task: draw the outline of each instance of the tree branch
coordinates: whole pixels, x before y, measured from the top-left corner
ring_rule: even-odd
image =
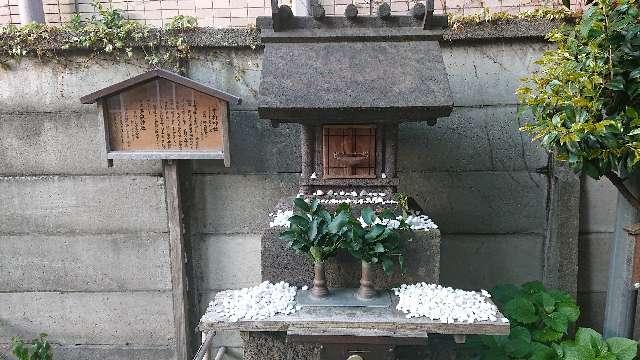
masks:
[[[626,186],[621,178],[613,171],[610,171],[604,174],[618,190],[627,201],[636,209],[640,209],[640,199],[633,194],[631,192]]]

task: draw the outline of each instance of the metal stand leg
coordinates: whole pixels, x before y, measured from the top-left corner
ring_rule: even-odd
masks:
[[[195,357],[194,360],[210,360],[210,357],[209,350],[213,339],[216,334],[215,331],[211,331],[207,333],[203,332],[202,335],[202,343],[200,347],[198,352]]]

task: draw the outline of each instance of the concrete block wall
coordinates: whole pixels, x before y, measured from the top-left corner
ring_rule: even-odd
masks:
[[[48,331],[61,359],[113,358],[168,359],[175,357],[167,225],[163,182],[160,162],[118,162],[109,170],[103,162],[102,136],[93,107],[79,104],[78,97],[144,71],[142,63],[93,62],[85,67],[68,67],[25,60],[15,70],[0,72],[0,134],[0,182],[0,250],[0,346],[6,346],[14,334],[31,336]],[[414,196],[442,230],[441,283],[464,288],[489,288],[500,283],[550,279],[558,270],[548,249],[556,247],[550,234],[550,220],[566,209],[548,206],[554,190],[544,171],[549,157],[519,131],[514,93],[519,78],[533,70],[533,62],[549,45],[543,41],[443,42],[443,52],[455,103],[453,114],[433,127],[418,123],[403,124],[400,130],[399,166],[400,190]],[[256,97],[261,71],[261,50],[231,49],[197,49],[189,66],[189,77],[243,97],[242,105],[230,109],[231,167],[225,169],[219,161],[191,161],[184,182],[190,268],[191,314],[196,321],[218,290],[256,285],[260,280],[260,235],[268,224],[268,214],[279,198],[296,192],[300,173],[299,126],[282,124],[278,129],[258,119]],[[241,343],[237,334],[218,334],[214,344],[230,346],[232,358],[242,357]],[[597,202],[609,197],[608,189],[587,183],[582,196]],[[597,248],[581,248],[581,262],[601,264],[602,256]],[[599,230],[591,230],[583,221],[581,242],[587,234],[613,231],[605,225]],[[589,301],[596,288],[581,286],[580,296]],[[573,186],[563,195],[578,199],[580,186]],[[592,215],[606,224],[611,214]],[[554,284],[570,289],[576,281]],[[569,222],[561,224],[570,230],[575,224]],[[580,278],[593,276],[589,269]],[[591,206],[583,199],[582,208]]]
[[[117,162],[113,168],[107,168],[104,158],[104,139],[94,106],[80,105],[79,97],[98,88],[142,72],[143,66],[134,64],[88,63],[86,59],[79,59],[88,64],[82,68],[25,60],[12,70],[0,72],[0,250],[0,354],[6,350],[13,336],[20,335],[30,340],[41,332],[48,333],[58,359],[173,359],[175,355],[168,235],[164,187],[160,162]]]
[[[608,280],[609,257],[614,236],[617,198],[617,190],[607,179],[595,180],[585,175],[583,182],[581,200],[580,229],[580,242],[579,255],[580,267],[578,279],[578,299],[583,308],[582,324],[594,327],[598,331],[602,330]]]

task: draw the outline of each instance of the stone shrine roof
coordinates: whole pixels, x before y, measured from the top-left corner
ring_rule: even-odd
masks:
[[[260,85],[258,111],[261,118],[284,122],[321,122],[332,121],[355,122],[374,122],[427,121],[450,115],[453,105],[452,96],[439,42],[443,33],[442,29],[424,29],[418,26],[408,17],[396,17],[386,22],[378,18],[368,17],[350,21],[346,19],[331,19],[295,18],[295,25],[282,31],[272,31],[268,19],[259,19],[262,41],[265,45],[262,74]]]

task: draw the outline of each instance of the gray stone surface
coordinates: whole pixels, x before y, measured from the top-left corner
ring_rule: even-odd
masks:
[[[256,234],[218,235],[206,235],[192,238],[193,259],[201,280],[201,286],[203,290],[239,288],[253,286],[261,283],[260,272],[260,236]]]
[[[577,300],[581,310],[581,315],[577,324],[579,326],[586,327],[590,327],[601,333],[603,330],[605,306],[606,302],[606,292],[579,292],[578,295]]]
[[[0,132],[3,136],[0,146],[0,175],[4,175],[85,174],[109,174],[136,173],[159,174],[161,170],[161,161],[115,161],[112,168],[107,168],[106,149],[103,130],[94,107],[87,107],[85,112],[50,112],[8,113],[0,112]]]
[[[562,289],[575,297],[577,291],[578,259],[580,189],[580,178],[567,167],[557,162],[553,162],[551,167],[552,173],[549,183],[546,211],[549,217],[546,224],[547,234],[545,242],[543,283],[549,288]]]
[[[488,107],[455,107],[450,117],[439,119],[436,126],[430,126],[425,123],[405,123],[400,125],[398,159],[398,165],[401,171],[454,171],[458,172],[471,171],[533,171],[547,165],[547,153],[531,142],[529,137],[518,130],[522,123],[516,119],[517,106],[490,106]]]
[[[401,284],[419,282],[438,283],[440,268],[440,233],[436,231],[416,233],[413,241],[407,243],[406,260],[407,271],[402,275],[397,267],[393,274],[385,275],[380,267],[376,267],[372,279],[375,287],[384,289],[388,289]],[[274,282],[285,281],[300,287],[306,285],[312,288],[313,282],[313,264],[309,257],[303,254],[296,253],[287,248],[286,242],[278,239],[278,235],[285,228],[273,228],[263,234],[261,258],[262,279]],[[337,256],[326,262],[327,287],[350,288],[358,288],[361,275],[361,262],[345,252],[340,252]]]
[[[320,360],[320,346],[313,344],[290,344],[287,340],[286,333],[282,332],[248,332],[241,335],[244,342],[244,360]]]
[[[610,254],[613,237],[613,233],[592,233],[590,234],[582,234],[580,238],[579,261],[580,265],[580,269],[578,273],[578,284],[580,292],[606,292],[608,281],[608,271]]]
[[[581,233],[609,233],[614,231],[615,215],[617,200],[617,191],[610,181],[604,178],[597,181],[585,175],[582,182],[580,224],[580,229]]]
[[[167,231],[164,195],[164,181],[161,177],[151,176],[41,176],[37,177],[0,177],[0,218],[0,234],[57,233],[92,233],[163,232]]]
[[[255,110],[257,106],[257,95],[262,65],[262,51],[246,49],[207,49],[205,50],[195,50],[189,64],[188,76],[194,80],[242,98],[242,105],[231,106],[231,110]]]
[[[500,40],[499,41],[466,43],[461,42],[443,43],[443,56],[449,78],[455,106],[483,106],[513,104],[517,104],[514,93],[519,83],[519,79],[526,76],[536,68],[534,61],[538,59],[543,51],[549,49],[549,44],[543,41],[537,42],[520,42]]]
[[[118,346],[106,345],[107,346],[95,345],[75,345],[62,346],[54,344],[53,349],[54,359],[73,360],[119,360],[123,359],[134,360],[171,360],[175,359],[175,352],[173,348],[167,346],[161,347]],[[0,343],[0,358],[2,358],[3,347],[9,347],[9,345],[4,346]],[[14,357],[7,355],[7,359],[14,360]]]
[[[286,195],[297,193],[299,174],[272,174],[270,175],[195,175],[193,180],[194,188],[192,231],[196,233],[207,233],[226,234],[249,233],[258,234],[268,226],[269,219],[268,215],[279,200]]]
[[[399,191],[411,195],[440,228],[443,234],[457,233],[468,234],[498,234],[502,233],[513,234],[520,233],[545,234],[545,203],[547,183],[546,177],[542,174],[523,172],[482,172],[403,172],[399,174],[400,182]]]
[[[152,291],[154,292],[102,293],[82,293],[74,292],[68,293],[44,292],[0,293],[0,342],[8,343],[13,336],[20,335],[27,338],[32,338],[43,332],[47,333],[51,342],[65,344],[83,344],[120,345],[125,344],[145,346],[168,346],[173,344],[174,335],[171,293],[166,291]]]
[[[42,291],[115,291],[138,290],[171,290],[168,234],[156,233],[151,234],[139,233],[135,234],[46,236],[40,235],[0,236],[0,288],[3,292]]]
[[[353,122],[354,118],[376,119],[390,115],[386,120],[404,120],[409,117],[422,120],[446,115],[451,111],[452,101],[451,94],[439,44],[435,41],[416,41],[362,42],[351,42],[295,43],[270,43],[265,46],[262,75],[260,84],[259,111],[261,117],[272,119],[286,119],[298,121],[322,120],[327,121],[329,116],[334,122],[338,116]]]
[[[194,162],[194,172],[196,173],[237,174],[248,173],[301,172],[300,125],[294,124],[282,124],[277,128],[272,127],[270,122],[258,119],[257,111],[232,111],[230,122],[230,151],[232,158],[232,166],[227,169],[221,161],[202,160]]]
[[[543,245],[544,239],[543,235],[527,234],[484,235],[476,234],[457,235],[452,234],[444,234],[442,238],[441,277],[441,284],[468,289],[489,289],[499,284],[508,283],[520,284],[528,281],[541,280],[543,271],[544,259]]]
[[[10,71],[0,71],[0,103],[3,112],[53,112],[90,111],[95,109],[95,105],[81,105],[80,97],[144,72],[147,66],[142,59],[134,59],[130,62],[115,62],[111,60],[102,60],[80,56],[72,56],[57,62],[42,62],[30,58],[24,59]]]

